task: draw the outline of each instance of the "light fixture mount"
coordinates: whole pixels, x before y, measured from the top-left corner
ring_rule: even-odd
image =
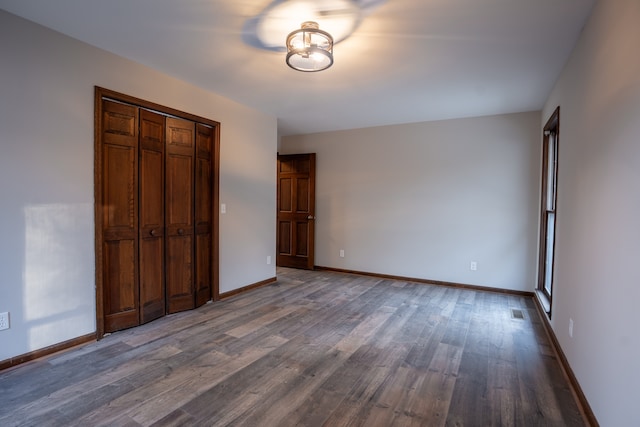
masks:
[[[313,21],[306,21],[301,24],[301,28],[292,32],[287,36],[286,41],[287,54],[286,59],[287,64],[292,68],[299,71],[308,72],[315,72],[324,70],[330,67],[333,63],[333,37],[327,32],[319,29],[319,25]]]

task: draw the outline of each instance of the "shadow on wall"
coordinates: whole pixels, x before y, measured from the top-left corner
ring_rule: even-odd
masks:
[[[24,208],[25,231],[25,243],[24,266],[22,281],[22,318],[15,321],[16,327],[25,330],[28,352],[95,331],[95,263],[93,241],[93,206],[89,204],[49,204],[47,205],[32,205]]]

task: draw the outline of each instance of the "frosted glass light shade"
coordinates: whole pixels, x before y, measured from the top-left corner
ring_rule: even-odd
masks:
[[[287,52],[286,61],[289,66],[296,70],[306,72],[314,72],[323,70],[329,68],[333,63],[333,37],[328,33],[319,29],[318,23],[311,21],[302,22],[301,28],[292,32],[287,36],[286,43]]]

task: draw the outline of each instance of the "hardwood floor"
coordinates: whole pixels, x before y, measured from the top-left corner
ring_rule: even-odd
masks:
[[[119,426],[157,425],[312,426],[581,426],[585,424],[530,298],[337,273],[279,269],[277,283],[194,310],[164,317],[146,325],[113,334],[96,343],[0,372],[0,426],[114,425]],[[521,310],[523,319],[515,318],[512,310]]]

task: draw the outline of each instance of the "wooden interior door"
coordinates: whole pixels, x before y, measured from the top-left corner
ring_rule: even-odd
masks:
[[[277,177],[277,249],[276,264],[280,266],[307,269],[314,269],[315,179],[316,156],[314,152],[310,154],[278,155],[277,166],[278,170]]]
[[[148,322],[166,314],[194,308],[219,297],[218,230],[220,123],[104,89],[96,87],[95,98],[95,163],[96,313],[96,337],[101,339],[105,332],[112,332]]]
[[[201,306],[212,298],[212,253],[213,231],[213,208],[212,204],[213,190],[212,176],[213,172],[213,152],[214,128],[198,123],[196,127],[195,200],[195,220],[196,272],[195,303],[196,307]]]
[[[165,315],[164,254],[164,173],[165,119],[163,115],[146,110],[140,109],[140,125],[139,184],[139,263],[140,285],[140,323],[145,323]]]
[[[194,269],[195,264],[194,257],[194,168],[195,146],[195,122],[171,117],[166,117],[165,193],[165,218],[166,242],[165,247],[167,312],[172,313],[195,308]]]
[[[138,108],[102,99],[102,152],[101,156],[102,182],[102,228],[101,243],[102,257],[101,261],[102,281],[107,284],[103,295],[104,327],[106,333],[139,325],[139,299],[137,251],[138,245],[138,199],[137,195],[138,181]]]

